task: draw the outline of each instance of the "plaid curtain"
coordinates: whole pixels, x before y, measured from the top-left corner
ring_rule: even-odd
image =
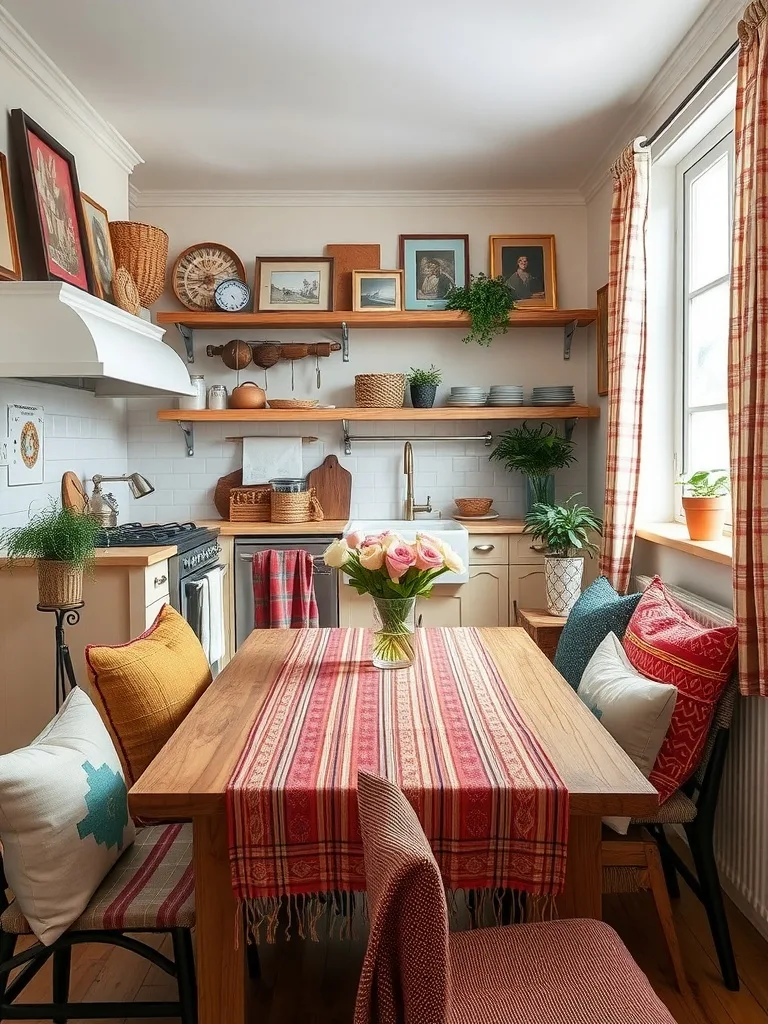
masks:
[[[637,140],[626,148],[612,169],[613,191],[610,234],[610,258],[608,296],[608,359],[609,415],[607,431],[605,521],[600,563],[600,570],[620,593],[625,593],[629,586],[639,477],[646,348],[646,237],[650,184],[650,151],[639,146]]]
[[[743,695],[768,695],[768,472],[768,253],[768,2],[760,0],[749,5],[739,26],[740,49],[738,70],[735,143],[736,164],[729,356],[729,401],[731,472],[733,499],[733,577],[735,609],[738,628],[740,685]]]

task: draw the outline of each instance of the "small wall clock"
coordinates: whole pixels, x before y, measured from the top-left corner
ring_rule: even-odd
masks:
[[[214,300],[217,308],[224,312],[240,312],[248,306],[251,300],[251,290],[246,283],[236,278],[230,278],[219,282],[214,291]]]
[[[218,284],[232,278],[244,280],[245,276],[244,265],[235,252],[223,244],[211,242],[204,242],[188,247],[177,258],[171,271],[171,282],[174,293],[183,306],[193,311],[206,312],[216,311],[215,291]]]

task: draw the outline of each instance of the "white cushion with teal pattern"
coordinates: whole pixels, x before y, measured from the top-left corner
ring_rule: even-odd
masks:
[[[126,785],[120,762],[111,739],[89,697],[81,690],[75,687],[47,728],[28,746],[0,756],[0,838],[7,881],[35,935],[49,946],[79,917],[110,868],[135,837],[134,825],[128,814]]]

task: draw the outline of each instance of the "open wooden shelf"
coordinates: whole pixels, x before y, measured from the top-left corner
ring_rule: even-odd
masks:
[[[455,311],[354,312],[348,311],[318,312],[276,312],[250,313],[195,312],[182,310],[156,313],[156,322],[161,325],[176,325],[191,330],[242,330],[268,328],[303,329],[321,328],[340,329],[344,323],[350,329],[436,328],[465,329],[470,325],[467,313]],[[520,309],[510,312],[510,327],[515,328],[532,328],[563,327],[575,321],[578,327],[588,326],[596,320],[596,309],[546,310]]]
[[[169,409],[158,410],[157,416],[159,420],[184,422],[308,422],[331,421],[412,421],[485,420],[510,420],[533,419],[543,420],[564,419],[599,418],[600,408],[578,405],[569,406],[493,407],[486,406],[462,408],[450,407],[437,407],[429,409],[399,408],[353,408],[317,409],[199,410]]]

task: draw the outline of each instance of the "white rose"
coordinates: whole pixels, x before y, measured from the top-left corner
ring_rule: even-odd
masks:
[[[375,571],[380,570],[384,562],[385,552],[383,547],[379,544],[365,546],[361,549],[359,555],[359,560],[362,567],[368,570]]]
[[[335,539],[326,550],[323,557],[325,564],[330,567],[339,569],[343,567],[349,559],[350,555],[349,547],[344,539]]]
[[[450,571],[457,574],[461,574],[465,572],[465,567],[462,560],[448,544],[442,543],[442,553],[445,563],[446,568]]]

